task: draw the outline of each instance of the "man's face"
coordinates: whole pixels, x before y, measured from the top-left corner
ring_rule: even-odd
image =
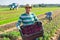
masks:
[[[32,8],[30,7],[25,7],[26,12],[29,13],[30,12]]]

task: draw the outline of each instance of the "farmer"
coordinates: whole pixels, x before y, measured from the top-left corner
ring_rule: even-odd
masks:
[[[21,24],[21,23],[25,26],[34,24],[36,22],[40,20],[33,14],[35,13],[31,13],[32,6],[28,4],[26,5],[25,6],[25,11],[26,9],[25,13],[21,14],[21,16],[20,16],[16,26],[17,26],[18,30],[22,31],[21,30],[20,26]],[[38,40],[38,38],[37,38],[33,40]]]
[[[50,21],[52,20],[52,12],[48,12],[45,14],[47,19]]]

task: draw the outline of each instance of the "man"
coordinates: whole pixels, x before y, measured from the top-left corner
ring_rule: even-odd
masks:
[[[52,20],[52,12],[47,12],[46,14],[46,18],[50,21]]]
[[[22,14],[21,15],[19,18],[17,25],[16,25],[19,30],[21,30],[20,25],[21,25],[21,21],[24,26],[31,25],[40,20],[38,20],[38,18],[34,15],[35,14],[30,12],[32,8],[32,6],[28,4],[25,6],[25,8],[26,12]],[[33,40],[38,40],[38,38],[37,38]]]

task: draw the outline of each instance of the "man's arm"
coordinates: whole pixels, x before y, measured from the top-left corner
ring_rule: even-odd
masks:
[[[41,26],[42,26],[42,22],[38,20],[40,19],[36,18],[38,17],[34,15],[35,23],[36,21],[38,25]]]
[[[20,30],[21,30],[20,25],[22,21],[22,18],[20,16],[19,19],[16,25],[16,27]]]
[[[36,15],[34,15],[33,13],[34,19],[36,22],[39,21],[39,20]]]

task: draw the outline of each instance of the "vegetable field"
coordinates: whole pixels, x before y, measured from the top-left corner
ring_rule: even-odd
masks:
[[[9,10],[9,8],[1,8],[0,11],[0,25],[5,24],[11,22],[16,21],[20,15],[20,14],[25,12],[24,8],[20,8],[17,10]],[[33,12],[37,15],[43,14],[49,11],[53,11],[59,9],[57,6],[56,8],[54,7],[50,8],[33,8],[32,11]]]
[[[48,8],[50,7],[46,8],[45,7],[41,8],[34,8],[33,7],[32,12],[34,12],[37,16],[45,13],[50,11],[54,11],[52,12],[56,14],[54,15],[58,15],[54,18],[53,19],[51,22],[48,22],[48,20],[39,20],[42,21],[44,29],[44,40],[52,40],[51,37],[53,37],[55,33],[57,30],[58,29],[60,28],[60,14],[59,16],[60,12],[60,8],[56,7]],[[9,10],[9,8],[1,8],[0,11],[0,25],[2,25],[12,22],[17,21],[19,16],[20,16],[21,13],[24,13],[25,9],[24,11],[24,8],[20,8],[17,10]],[[21,36],[19,31],[16,29],[17,30],[13,30],[13,31],[1,34],[0,36],[2,36],[1,40],[11,40],[9,39],[14,40],[19,40],[20,39],[21,40],[21,37],[19,36]],[[39,40],[42,40],[42,38],[39,38]],[[3,32],[5,31],[3,30],[2,28]],[[39,18],[40,18],[40,17],[39,16]],[[13,24],[12,23],[12,25],[13,25]],[[11,26],[11,28],[12,28],[12,27]],[[0,27],[0,29],[1,29],[1,28]],[[5,28],[5,30],[6,30],[6,29]],[[7,30],[8,30],[8,29],[7,28]]]

